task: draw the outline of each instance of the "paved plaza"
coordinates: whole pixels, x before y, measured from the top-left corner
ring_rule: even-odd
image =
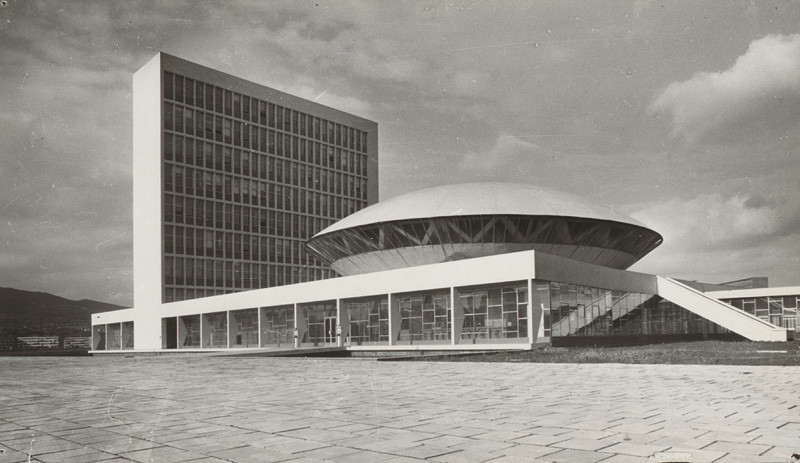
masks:
[[[800,449],[800,367],[391,362],[354,359],[231,358],[177,355],[156,357],[0,358],[0,463],[38,461],[46,463],[112,461],[159,462],[452,462],[644,462],[658,453],[662,461],[724,462],[788,462]]]

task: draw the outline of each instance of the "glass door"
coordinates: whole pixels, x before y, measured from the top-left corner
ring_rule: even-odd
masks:
[[[325,317],[324,330],[325,328],[324,339],[324,344],[337,344],[336,333],[336,317],[329,315]]]

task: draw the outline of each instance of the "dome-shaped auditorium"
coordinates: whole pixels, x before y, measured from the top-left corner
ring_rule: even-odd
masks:
[[[626,269],[660,244],[663,237],[633,219],[609,208],[593,204],[577,196],[529,185],[508,183],[465,183],[424,189],[392,198],[361,210],[328,227],[309,240],[307,247],[343,276],[528,250],[534,250],[615,269]]]

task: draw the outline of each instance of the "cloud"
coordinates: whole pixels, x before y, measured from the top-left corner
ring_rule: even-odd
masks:
[[[800,198],[789,196],[781,198],[737,194],[729,197],[718,193],[700,195],[690,200],[673,199],[652,204],[631,214],[636,219],[658,231],[664,236],[664,245],[672,248],[690,250],[756,246],[764,242],[788,235],[800,234]]]
[[[370,106],[367,102],[354,97],[338,95],[332,91],[326,90],[319,91],[319,86],[299,85],[283,88],[281,90],[293,95],[303,98],[353,114],[369,118]]]
[[[792,195],[772,197],[738,194],[731,196],[716,193],[700,195],[688,200],[674,199],[645,205],[629,215],[662,234],[664,243],[635,266],[635,270],[711,282],[727,281],[749,276],[768,276],[773,278],[772,284],[796,284],[796,269],[800,259],[800,198]]]
[[[655,99],[648,108],[651,115],[666,115],[670,117],[674,134],[692,142],[723,142],[730,137],[749,137],[764,130],[796,130],[800,117],[800,34],[787,35],[770,35],[751,42],[746,53],[738,57],[731,68],[718,72],[702,72],[685,81],[671,83]]]
[[[462,174],[473,178],[486,180],[497,179],[516,180],[522,180],[527,176],[529,167],[534,167],[544,159],[552,158],[555,152],[538,144],[524,140],[508,133],[501,133],[496,139],[494,145],[487,150],[471,152],[465,155],[461,160],[457,168]]]
[[[444,182],[490,180],[527,182],[580,194],[599,203],[630,210],[630,202],[699,194],[758,185],[764,193],[795,190],[800,135],[780,133],[797,125],[797,110],[788,90],[756,97],[768,102],[725,110],[722,122],[693,107],[703,102],[679,92],[654,103],[659,88],[673,80],[678,90],[705,83],[691,79],[694,63],[716,63],[709,70],[725,70],[748,45],[726,32],[751,27],[752,38],[796,29],[798,14],[757,5],[758,25],[749,24],[749,15],[729,16],[730,6],[695,3],[644,8],[622,19],[627,1],[605,9],[565,3],[555,8],[535,2],[496,6],[490,2],[444,3],[272,1],[126,2],[29,0],[12,2],[0,11],[0,82],[0,235],[0,278],[10,285],[130,304],[131,218],[131,74],[159,50],[378,121],[380,128],[381,195],[389,196]],[[671,121],[677,107],[691,106],[681,137],[698,127],[698,140],[741,133],[748,141],[738,146],[701,146],[685,157],[663,140],[651,118],[641,117],[650,103],[656,113]],[[755,57],[761,45],[781,57],[795,36],[768,36],[771,41],[754,42]],[[757,211],[784,211],[777,196],[750,197],[747,204]],[[766,230],[776,244],[790,220]],[[776,70],[758,63],[758,67],[774,85]],[[781,105],[768,103],[771,95],[783,98]],[[786,235],[784,245],[793,244],[794,235]],[[770,137],[752,135],[763,128]],[[117,283],[104,285],[108,275]]]

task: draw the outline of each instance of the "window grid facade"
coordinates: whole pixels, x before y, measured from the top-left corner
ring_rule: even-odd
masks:
[[[676,304],[656,295],[598,288],[565,283],[534,280],[535,304],[543,307],[544,337],[585,336],[665,335],[680,335],[710,333],[727,333],[727,330]]]
[[[261,347],[278,347],[287,345],[294,346],[294,334],[295,326],[293,305],[284,305],[286,306],[266,307],[260,308],[261,312]]]
[[[301,345],[311,345],[316,346],[335,345],[337,341],[337,310],[335,301],[324,301],[312,303],[302,304],[298,306],[298,313],[305,323],[306,329],[301,341]]]
[[[178,348],[197,348],[201,347],[201,326],[200,315],[193,315],[189,316],[182,316],[178,318]]]
[[[400,328],[395,341],[399,344],[408,344],[424,342],[446,342],[451,340],[452,308],[449,290],[401,294],[393,297],[393,304],[398,307],[397,312],[399,316]]]
[[[772,324],[777,326],[796,331],[800,330],[800,326],[798,326],[798,307],[800,307],[800,295],[788,295],[784,296],[771,296],[747,298],[720,299],[738,309],[746,312]]]
[[[380,342],[388,343],[390,335],[389,332],[389,309],[387,296],[378,296],[376,297],[355,299],[342,301],[342,309],[345,310],[350,321],[349,328],[349,334],[350,342],[354,345],[364,345],[382,343]]]
[[[327,278],[335,276],[324,264],[305,251],[304,244],[309,237],[343,217],[367,206],[367,132],[290,108],[167,71],[163,71],[163,283],[163,303]]]
[[[92,341],[91,345],[93,350],[132,350],[134,347],[134,321],[124,321],[126,322],[95,325],[92,328]]]
[[[470,340],[528,338],[527,313],[527,281],[516,284],[484,289],[459,290],[460,302],[465,316],[460,335],[462,340]]]
[[[652,335],[689,336],[712,334],[729,334],[728,330],[658,295],[601,288],[536,279],[471,286],[386,294],[337,300],[327,300],[177,317],[177,326],[167,322],[175,317],[162,319],[162,326],[177,330],[178,345],[164,348],[310,347],[353,346],[451,345],[526,343],[531,339],[528,325],[529,309],[533,315],[534,338],[538,338],[537,326],[541,315],[544,339],[572,337],[599,338]],[[117,327],[95,325],[95,342],[105,346],[106,329],[118,337]],[[455,305],[451,301],[451,289],[455,296]],[[116,349],[117,343],[108,343]]]

